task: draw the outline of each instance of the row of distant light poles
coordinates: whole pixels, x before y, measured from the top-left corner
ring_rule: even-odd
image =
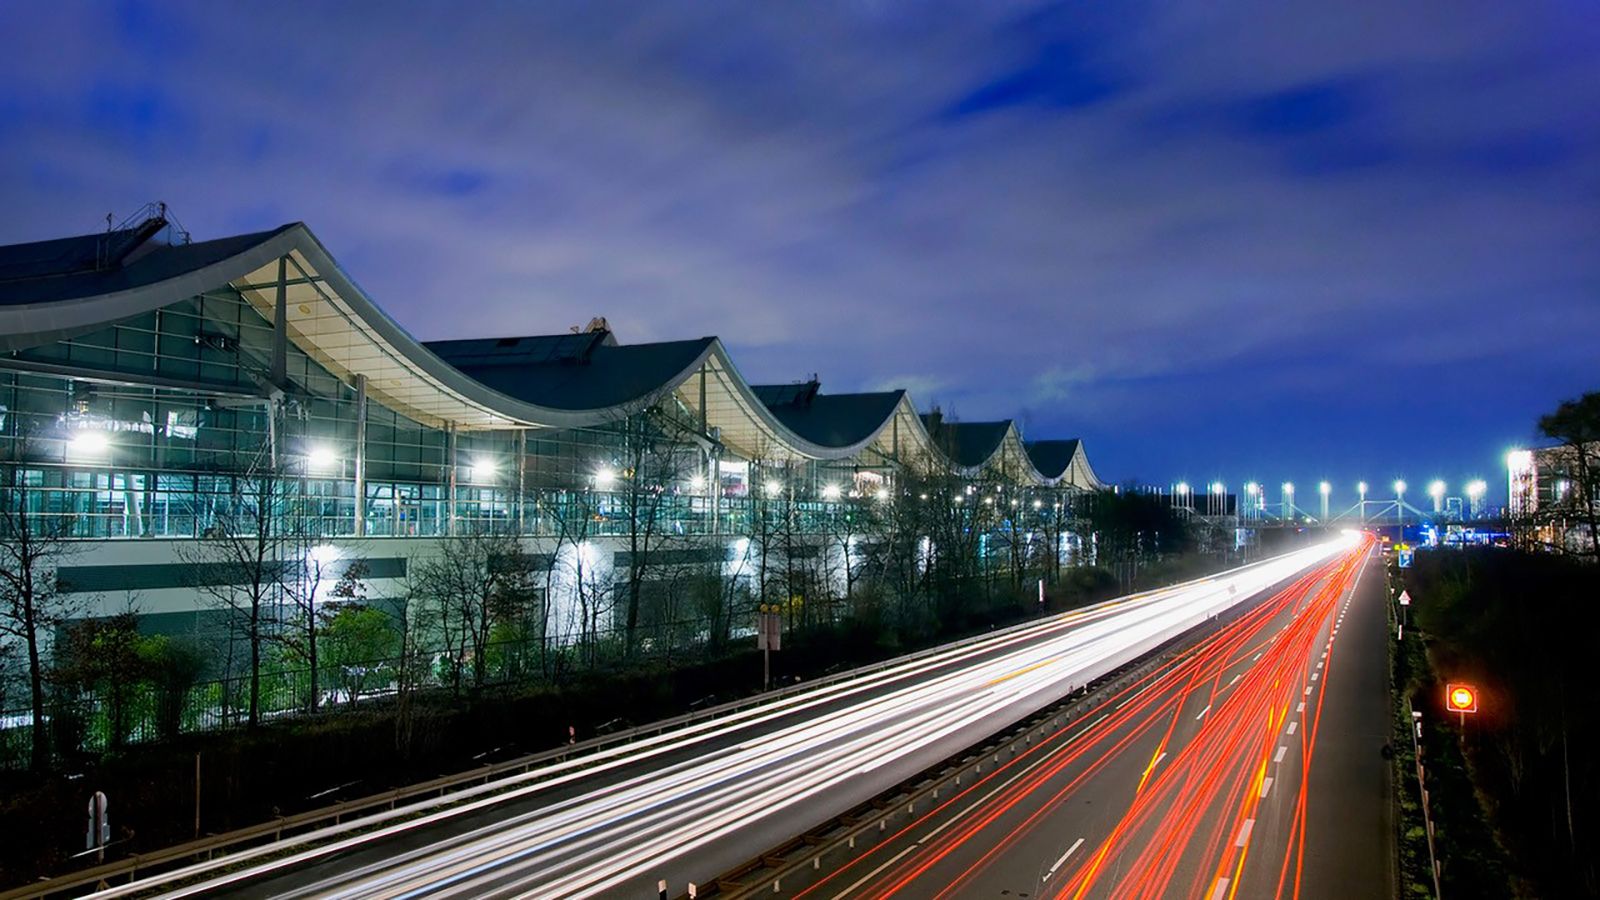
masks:
[[[1243,486],[1247,499],[1241,514],[1248,516],[1253,513],[1259,516],[1265,513],[1267,506],[1266,486],[1251,480]],[[1208,487],[1207,514],[1220,514],[1226,511],[1226,487],[1221,481],[1213,481]],[[1482,502],[1487,490],[1487,483],[1480,478],[1465,484],[1465,491],[1470,503],[1470,513],[1475,516],[1480,512]],[[1295,487],[1293,482],[1286,481],[1281,484],[1281,514],[1284,519],[1292,519],[1298,511],[1294,501]],[[1318,483],[1317,489],[1320,501],[1318,521],[1330,521],[1331,483],[1325,480]],[[1447,485],[1442,479],[1429,483],[1427,494],[1433,500],[1433,512],[1443,513]],[[1409,486],[1404,479],[1393,481],[1394,503],[1398,518],[1406,508],[1404,497]],[[1369,482],[1359,481],[1356,486],[1359,497],[1357,509],[1359,521],[1365,522],[1369,490]],[[1174,488],[1179,504],[1192,508],[1192,489],[1187,482],[1178,482]]]

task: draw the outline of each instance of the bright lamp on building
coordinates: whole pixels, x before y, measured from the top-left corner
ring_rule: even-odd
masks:
[[[498,464],[493,458],[481,457],[474,460],[470,468],[471,477],[474,482],[487,482],[493,480],[498,470]]]
[[[602,467],[594,472],[594,485],[596,489],[603,490],[609,490],[614,484],[616,479],[616,475],[615,471],[607,467]]]
[[[782,483],[776,480],[767,480],[764,485],[764,491],[767,497],[778,497],[783,491],[783,487]]]
[[[1319,493],[1325,496],[1330,494],[1331,490],[1331,484],[1326,481],[1319,482]]]
[[[1187,482],[1179,482],[1176,486],[1176,492],[1180,495],[1188,495],[1190,488]]]
[[[1358,493],[1364,496],[1368,490],[1368,483],[1364,481],[1360,481],[1357,486]]]
[[[705,489],[706,482],[704,476],[699,474],[690,477],[689,486],[692,492],[699,492]]]
[[[83,429],[77,431],[68,442],[68,449],[74,456],[98,456],[103,455],[110,449],[110,441],[109,436],[105,431],[97,429]]]
[[[309,470],[319,472],[327,472],[338,466],[339,458],[333,447],[326,445],[314,445],[309,447],[305,455],[305,464]]]
[[[1393,488],[1397,496],[1404,494],[1407,488],[1407,483],[1403,480],[1396,480],[1393,484]]]
[[[875,496],[878,501],[888,501],[890,498],[890,491],[886,488],[879,488],[876,492]]]
[[[1429,496],[1437,500],[1443,497],[1446,492],[1446,485],[1444,481],[1440,480],[1436,480],[1430,483],[1428,490]]]
[[[1282,491],[1286,494],[1294,494],[1294,486],[1292,482],[1284,482],[1282,486]]]
[[[1475,501],[1482,499],[1486,492],[1487,486],[1486,482],[1480,479],[1470,482],[1466,487],[1466,492],[1469,498]]]
[[[821,493],[822,497],[827,500],[837,500],[841,495],[841,488],[835,484],[828,484],[823,486]]]

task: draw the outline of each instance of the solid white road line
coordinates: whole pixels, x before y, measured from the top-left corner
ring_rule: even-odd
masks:
[[[1050,868],[1047,873],[1041,880],[1046,882],[1067,860],[1084,842],[1084,838],[1080,837],[1055,862]]]

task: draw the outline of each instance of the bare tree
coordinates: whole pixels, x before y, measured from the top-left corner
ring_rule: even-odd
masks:
[[[43,498],[24,487],[21,466],[24,448],[20,444],[0,475],[0,634],[22,644],[32,721],[30,767],[37,773],[49,768],[51,752],[45,714],[46,642],[60,625],[82,614],[88,603],[59,580],[57,570],[62,560],[78,552],[72,540],[73,520],[69,515],[45,513],[36,508]]]
[[[432,605],[433,617],[451,654],[452,689],[460,694],[464,676],[470,673],[470,687],[476,691],[485,684],[487,647],[494,624],[520,615],[533,598],[532,582],[535,565],[517,537],[504,531],[485,529],[442,540],[439,553],[420,564],[416,584],[424,600]]]
[[[669,522],[671,498],[680,494],[683,482],[698,462],[699,450],[688,440],[693,431],[667,412],[658,408],[631,417],[623,424],[625,469],[621,472],[620,513],[624,519],[629,563],[625,582],[624,637],[624,656],[631,659],[635,652],[644,590],[663,546],[677,540]]]
[[[191,569],[195,588],[209,605],[223,613],[227,619],[230,667],[234,647],[241,641],[248,656],[248,726],[259,726],[261,711],[261,671],[266,643],[274,636],[280,602],[284,594],[286,565],[281,556],[283,542],[277,526],[282,498],[282,478],[264,466],[254,473],[235,480],[235,491],[225,508],[219,509],[199,540],[179,547],[176,554]]]

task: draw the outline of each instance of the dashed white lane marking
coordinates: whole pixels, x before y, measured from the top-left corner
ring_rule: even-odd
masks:
[[[1208,705],[1194,718],[1198,721],[1204,717],[1208,713],[1212,706]]]
[[[1312,686],[1307,686],[1304,691],[1304,695],[1309,696],[1312,691]]]
[[[1296,733],[1298,725],[1298,721],[1291,721],[1288,726],[1287,730],[1287,734],[1292,735]]]
[[[1244,820],[1235,842],[1235,847],[1244,847],[1253,828],[1254,818]]]
[[[1265,799],[1272,786],[1274,779],[1271,777],[1264,777],[1259,794],[1259,799]]]
[[[1042,879],[1042,881],[1047,881],[1067,860],[1084,842],[1084,838],[1080,837],[1054,863]]]
[[[1305,702],[1301,702],[1297,704],[1296,713],[1303,713],[1305,708]]]
[[[1219,878],[1214,889],[1210,895],[1209,900],[1220,900],[1227,895],[1227,891],[1230,881],[1227,877]]]
[[[1274,758],[1274,763],[1281,763],[1289,748],[1286,746],[1280,746],[1277,751]]]
[[[1237,674],[1229,681],[1229,687],[1231,687],[1237,683],[1241,679],[1241,674]]]
[[[1311,676],[1311,680],[1314,681],[1318,680],[1320,673],[1314,672]]]

